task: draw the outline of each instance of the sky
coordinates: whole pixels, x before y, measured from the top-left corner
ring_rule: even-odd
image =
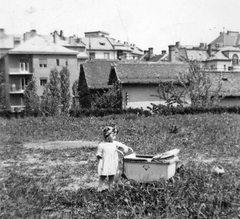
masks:
[[[162,50],[168,50],[168,45],[172,45],[179,41],[181,45],[199,45],[200,42],[205,43],[209,43],[215,39],[221,32],[229,30],[236,31],[240,31],[240,0],[137,0],[1,0],[0,15],[0,27],[5,29],[6,34],[22,34],[35,28],[38,34],[49,34],[55,30],[59,31],[62,30],[65,36],[76,35],[79,37],[84,37],[84,32],[95,31],[103,31],[109,33],[110,37],[133,44],[144,50],[152,47],[155,54],[160,54]]]

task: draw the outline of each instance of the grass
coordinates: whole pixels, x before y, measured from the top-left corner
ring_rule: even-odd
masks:
[[[188,115],[139,117],[135,115],[76,118],[63,117],[55,118],[50,117],[44,118],[23,118],[7,120],[0,119],[0,218],[150,218],[238,218],[240,213],[240,174],[239,170],[240,164],[239,154],[240,150],[240,116],[229,114],[219,115],[203,114],[201,115]],[[152,183],[142,184],[126,180],[118,176],[113,190],[97,193],[95,188],[97,181],[95,153],[96,149],[91,148],[54,150],[28,149],[23,147],[24,143],[44,142],[58,140],[76,140],[101,141],[101,128],[106,125],[114,125],[118,125],[119,131],[118,140],[124,142],[138,153],[147,154],[154,154],[176,148],[180,149],[179,157],[184,164],[171,180]],[[216,165],[220,165],[224,167],[226,173],[222,176],[214,174],[211,169]]]

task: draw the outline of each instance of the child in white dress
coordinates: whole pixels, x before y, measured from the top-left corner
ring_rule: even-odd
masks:
[[[123,149],[125,153],[127,153],[129,149],[132,150],[131,148],[120,142],[114,141],[115,137],[116,139],[117,129],[110,126],[108,126],[104,128],[103,132],[104,142],[101,142],[98,146],[97,156],[98,162],[98,172],[99,178],[98,191],[102,191],[102,187],[105,180],[108,175],[109,183],[109,189],[112,184],[114,180],[114,176],[117,174],[118,168],[118,151],[122,153],[122,152],[118,150],[118,148],[122,148]]]

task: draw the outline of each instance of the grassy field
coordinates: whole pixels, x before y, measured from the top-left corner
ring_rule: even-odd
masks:
[[[149,117],[132,115],[109,116],[96,118],[92,117],[80,118],[61,117],[57,118],[46,117],[38,118],[0,119],[0,218],[120,218],[240,218],[240,116],[231,114],[217,115],[204,114],[197,115],[153,116]],[[97,142],[102,140],[101,128],[106,125],[117,125],[119,129],[118,140],[133,148],[135,152],[143,154],[154,154],[176,148],[180,149],[179,158],[184,165],[180,168],[172,179],[148,184],[142,184],[126,180],[118,176],[113,190],[96,193],[97,178],[95,152],[96,148],[47,149],[29,148],[23,147],[27,143],[42,143],[52,141],[64,141],[83,140]],[[213,173],[212,168],[217,165],[221,165],[225,169],[225,173],[222,177]]]

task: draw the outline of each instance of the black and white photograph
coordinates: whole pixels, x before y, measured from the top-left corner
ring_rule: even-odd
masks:
[[[234,0],[71,0],[0,0],[0,204],[0,219],[186,219],[240,219],[240,18],[240,0]]]

